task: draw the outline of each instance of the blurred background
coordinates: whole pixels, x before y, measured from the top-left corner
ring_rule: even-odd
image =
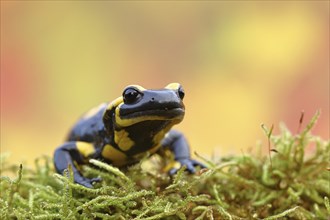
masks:
[[[185,89],[186,118],[177,128],[185,133],[194,151],[208,157],[213,154],[220,156],[234,153],[240,154],[250,147],[255,147],[258,139],[267,149],[265,136],[259,125],[264,122],[268,127],[275,125],[275,133],[279,132],[278,123],[282,121],[295,133],[298,127],[301,110],[305,111],[304,126],[319,108],[323,114],[312,132],[325,139],[329,139],[329,1],[225,2],[171,1],[150,2],[64,1],[1,1],[1,152],[11,152],[11,160],[16,162],[27,161],[31,163],[35,157],[45,154],[51,155],[56,147],[62,143],[70,128],[82,113],[104,101],[110,101],[121,95],[124,87],[130,84],[139,84],[147,88],[161,88],[172,82],[180,82]]]

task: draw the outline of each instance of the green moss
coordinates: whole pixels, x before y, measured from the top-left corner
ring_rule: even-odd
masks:
[[[300,134],[294,135],[281,125],[281,134],[275,137],[264,125],[263,127],[269,140],[268,148],[269,154],[249,154],[219,158],[218,162],[199,158],[208,164],[209,169],[201,170],[196,175],[188,175],[182,168],[172,179],[161,169],[171,158],[166,155],[162,157],[156,155],[143,159],[140,163],[126,169],[118,169],[109,165],[96,160],[90,160],[92,166],[83,166],[83,174],[92,177],[100,176],[104,180],[100,183],[96,184],[94,189],[89,189],[73,183],[70,166],[65,176],[54,173],[51,157],[43,157],[36,159],[36,169],[26,169],[21,166],[8,165],[5,154],[1,156],[1,173],[18,173],[16,178],[12,179],[2,175],[0,185],[1,194],[0,201],[0,219],[149,219],[241,219],[327,219],[330,215],[330,174],[329,169],[330,143],[312,135],[310,131],[317,119],[318,113]],[[306,150],[311,146],[315,146],[315,152],[306,154]]]

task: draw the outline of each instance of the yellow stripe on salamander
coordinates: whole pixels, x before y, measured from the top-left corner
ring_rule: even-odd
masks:
[[[103,149],[102,154],[103,157],[112,161],[113,165],[117,166],[121,166],[126,164],[127,162],[127,156],[122,152],[118,150],[112,146],[108,144],[106,145],[105,145]]]
[[[126,127],[144,121],[148,121],[148,120],[152,121],[161,120],[167,120],[167,117],[163,116],[153,115],[148,115],[131,118],[124,119],[120,117],[120,112],[119,114],[120,108],[120,106],[116,108],[115,116],[116,122],[119,126]],[[179,115],[176,119],[172,119],[174,124],[176,124],[180,122],[182,120],[183,116]]]
[[[77,141],[76,144],[76,146],[78,150],[80,153],[81,154],[86,158],[95,153],[95,149],[93,145],[93,144],[85,142]]]
[[[143,87],[139,85],[130,85],[125,88],[131,87],[134,87],[140,91],[144,91],[147,90]]]
[[[159,145],[162,141],[166,135],[168,135],[169,130],[173,127],[174,123],[171,123],[169,124],[163,129],[156,134],[153,139],[153,143],[156,145]]]
[[[180,163],[176,161],[173,161],[171,162],[165,166],[162,170],[162,171],[167,173],[168,172],[172,169],[174,168],[176,169],[180,169],[181,165]]]
[[[130,149],[134,144],[134,141],[133,141],[128,137],[129,133],[127,132],[123,129],[124,130],[116,131],[114,133],[114,140],[115,142],[121,150],[126,151]]]
[[[107,110],[110,110],[117,107],[118,106],[122,103],[123,103],[123,97],[119,97],[117,98],[110,103],[109,104],[107,108]]]
[[[164,88],[169,89],[175,90],[179,89],[180,85],[179,83],[171,83],[169,84]]]

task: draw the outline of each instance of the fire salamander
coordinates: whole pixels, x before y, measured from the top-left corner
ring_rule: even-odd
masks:
[[[62,174],[71,164],[74,175],[74,181],[79,184],[91,188],[94,182],[100,181],[100,178],[94,178],[90,179],[83,176],[79,171],[77,166],[86,163],[92,158],[101,160],[118,167],[135,163],[147,152],[151,154],[158,152],[161,148],[166,148],[173,152],[175,160],[180,166],[173,166],[168,170],[172,176],[181,166],[185,166],[187,171],[191,173],[195,173],[195,166],[205,167],[204,165],[190,157],[190,152],[188,143],[183,134],[178,131],[170,129],[175,125],[179,123],[184,119],[185,109],[182,99],[183,100],[185,94],[181,85],[177,83],[171,83],[163,89],[155,90],[149,90],[137,85],[132,85],[125,88],[122,95],[110,103],[104,103],[86,113],[73,127],[65,143],[56,149],[54,155],[54,162],[56,171]]]

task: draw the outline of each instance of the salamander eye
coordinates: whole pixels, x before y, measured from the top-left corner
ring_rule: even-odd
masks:
[[[136,90],[138,89],[132,88],[128,88],[124,90],[123,95],[124,103],[127,104],[132,104],[138,100],[140,99],[141,95],[140,91]]]
[[[183,99],[185,95],[185,94],[184,90],[182,86],[181,85],[178,89],[178,94],[181,100],[183,100]]]

